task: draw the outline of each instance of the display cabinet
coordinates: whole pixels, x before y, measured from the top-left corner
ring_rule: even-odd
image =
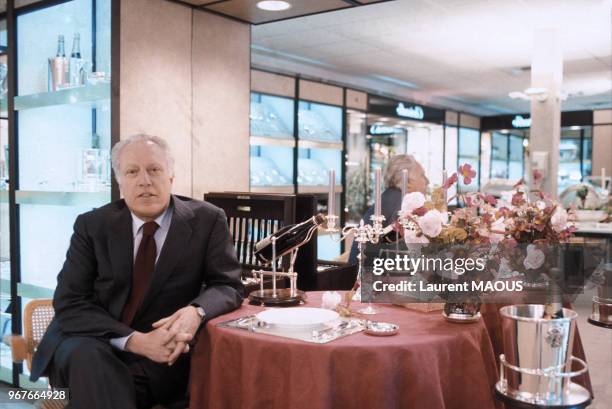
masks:
[[[326,193],[329,181],[328,170],[335,169],[336,183],[341,191],[342,159],[343,144],[342,139],[342,108],[313,102],[299,101],[298,112],[298,173],[297,177],[298,193]]]
[[[444,166],[449,176],[457,170],[458,166],[458,128],[455,126],[451,126],[445,125],[444,130]],[[448,197],[451,198],[455,196],[457,192],[457,186],[455,184],[448,189]],[[453,205],[457,205],[457,200],[453,199],[449,204]]]
[[[521,179],[524,175],[524,138],[520,135],[498,132],[492,132],[490,178],[507,179],[517,181]]]
[[[574,127],[566,127],[561,129],[561,136],[559,146],[559,152],[558,189],[559,194],[564,191],[568,187],[582,182],[585,177],[592,174],[592,166],[591,162],[592,154],[592,126]]]
[[[73,223],[78,215],[111,201],[111,170],[110,161],[111,133],[111,0],[73,0],[64,2],[43,1],[15,11],[7,25],[10,33],[14,72],[9,73],[14,85],[8,94],[9,105],[3,100],[0,133],[2,168],[0,174],[0,204],[2,211],[1,285],[3,314],[10,310],[10,316],[3,315],[3,332],[7,329],[6,320],[11,320],[9,332],[20,333],[22,309],[30,299],[52,297],[73,229]],[[27,379],[27,367],[24,374],[14,373],[11,360],[3,350],[0,375],[3,380],[23,386],[34,386]],[[15,144],[7,150],[5,118],[15,121],[11,127]],[[9,238],[12,267],[7,269],[6,257],[8,222],[16,233]],[[7,168],[11,168],[9,194],[6,194]],[[6,206],[11,216],[7,223]],[[0,35],[0,41],[7,37]]]
[[[358,110],[347,110],[346,115],[346,175],[345,179],[346,189],[345,195],[346,199],[347,223],[358,224],[362,216],[367,210],[370,197],[368,186],[368,178],[370,166],[366,113]]]
[[[318,206],[322,211],[327,209],[327,196],[329,181],[329,170],[333,169],[335,173],[335,203],[341,204],[343,162],[342,158],[343,146],[343,107],[307,101],[300,100],[298,104],[298,115],[297,120],[298,128],[297,189],[298,193],[313,193],[321,195]],[[339,256],[341,252],[341,244],[328,234],[318,234],[317,255],[320,260],[331,260]],[[338,206],[335,214],[340,214]]]
[[[10,213],[8,196],[9,184],[9,149],[8,126],[7,97],[8,90],[7,85],[8,63],[6,50],[7,52],[6,19],[0,21],[0,337],[10,335],[11,331],[12,319],[10,310],[12,298],[11,294],[10,243]],[[0,380],[6,382],[12,382],[12,361],[10,347],[1,342],[0,347]]]
[[[253,191],[294,193],[294,149],[295,145],[294,128],[294,99],[258,93],[251,93],[250,122],[250,186]]]

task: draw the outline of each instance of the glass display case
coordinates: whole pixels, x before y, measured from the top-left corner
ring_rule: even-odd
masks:
[[[407,153],[412,154],[422,166],[432,186],[440,186],[442,183],[443,172],[444,140],[444,135],[443,126],[435,124],[424,123],[420,123],[415,126],[409,127],[407,137]]]
[[[355,110],[347,110],[346,117],[346,151],[347,155],[346,162],[346,191],[345,195],[346,199],[346,223],[358,224],[362,216],[367,211],[369,198],[368,183],[368,177],[370,164],[368,140],[367,137],[367,128],[366,113]]]
[[[336,183],[341,191],[342,163],[342,152],[343,148],[342,135],[342,108],[340,107],[305,101],[299,101],[298,112],[298,171],[297,180],[299,193],[326,193],[329,180],[328,171],[334,168],[336,177]]]
[[[8,63],[6,51],[7,41],[6,20],[0,20],[0,332],[0,337],[12,334],[11,298],[10,237],[10,229],[9,188],[9,143],[8,134],[7,87]],[[1,342],[0,347],[0,380],[8,383],[12,382],[12,357],[10,347]]]
[[[17,10],[13,27],[16,41],[16,90],[13,98],[16,146],[12,154],[16,156],[18,178],[15,182],[15,202],[7,205],[16,207],[17,219],[13,221],[17,232],[20,259],[12,279],[17,278],[17,295],[20,301],[20,311],[30,299],[53,297],[57,276],[63,264],[76,216],[111,201],[111,168],[110,164],[111,128],[111,0],[74,0],[65,2],[48,2],[24,11]],[[22,386],[32,386],[27,379],[27,374],[20,374],[19,381]],[[5,152],[3,136],[0,143],[3,147],[3,161],[13,160]],[[6,279],[3,269],[2,282]],[[9,369],[12,375],[12,362]]]
[[[454,126],[444,126],[444,166],[449,176],[453,173],[457,171],[458,165],[458,128]],[[456,183],[448,189],[448,197],[451,198],[455,196],[457,192]],[[449,204],[453,205],[457,205],[457,200],[453,199]]]
[[[458,133],[458,166],[461,166],[465,164],[470,164],[472,168],[477,174],[470,185],[463,184],[463,179],[459,177],[458,188],[461,193],[471,191],[479,191],[479,180],[478,180],[480,171],[479,167],[480,151],[480,132],[476,129],[460,127]]]
[[[523,138],[519,136],[514,135],[510,135],[508,139],[509,139],[509,151],[508,174],[508,179],[519,181],[524,175],[524,149]]]
[[[490,178],[508,179],[508,135],[497,132],[493,132],[491,142],[491,163]]]
[[[293,171],[295,139],[293,126],[294,108],[294,100],[289,98],[275,96],[258,93],[251,93],[250,120],[250,185],[252,191],[260,191],[293,193]]]
[[[327,198],[329,179],[329,170],[333,169],[335,173],[335,203],[341,204],[343,162],[342,158],[343,144],[343,111],[342,107],[306,101],[298,101],[298,125],[297,176],[297,192],[302,193],[310,193],[321,194],[318,203],[319,210],[327,211]],[[322,260],[332,260],[341,255],[341,243],[333,239],[329,234],[319,234],[317,241],[317,257]],[[336,214],[340,215],[340,208],[336,207]]]
[[[501,179],[507,179],[517,181],[521,179],[524,175],[524,168],[525,164],[524,153],[524,139],[522,135],[517,135],[506,132],[492,132],[491,155],[490,178]]]
[[[561,128],[561,137],[559,145],[559,152],[558,189],[559,194],[569,187],[582,182],[585,177],[592,174],[592,166],[591,162],[592,154],[592,127],[588,126],[573,126]]]

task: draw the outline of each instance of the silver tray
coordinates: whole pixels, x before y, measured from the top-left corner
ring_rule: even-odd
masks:
[[[449,316],[444,311],[442,314],[445,319],[449,322],[456,323],[472,323],[477,322],[481,319],[481,315],[479,311],[476,315],[462,314],[451,313]]]
[[[365,326],[363,320],[355,319],[343,319],[336,321],[333,325],[325,326],[316,330],[306,330],[300,331],[292,330],[288,331],[259,321],[255,315],[249,315],[217,324],[218,327],[230,328],[280,337],[300,340],[306,342],[321,344],[327,343],[337,339],[363,331]]]

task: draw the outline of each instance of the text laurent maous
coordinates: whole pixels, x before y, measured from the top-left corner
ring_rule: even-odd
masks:
[[[414,282],[409,282],[404,280],[396,283],[384,283],[381,281],[374,281],[372,285],[374,291],[381,292],[389,291],[394,292],[412,292],[416,291],[429,292],[456,292],[479,291],[523,291],[523,281],[487,281],[455,283],[436,283]]]

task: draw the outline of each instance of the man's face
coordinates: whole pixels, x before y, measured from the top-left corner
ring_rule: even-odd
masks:
[[[118,183],[127,205],[134,214],[144,221],[151,221],[158,217],[167,207],[169,203],[173,178],[168,166],[167,159],[162,149],[154,143],[149,141],[138,141],[124,147],[119,157],[119,168]]]

